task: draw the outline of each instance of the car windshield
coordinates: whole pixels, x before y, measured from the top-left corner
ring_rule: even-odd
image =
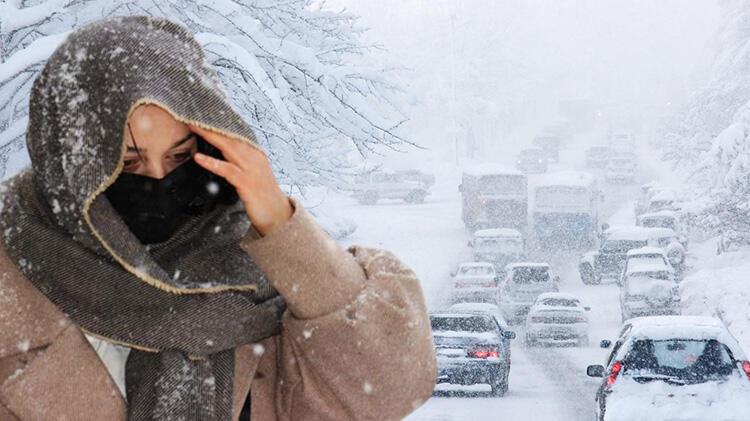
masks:
[[[643,218],[641,221],[641,225],[645,227],[654,228],[667,228],[674,229],[676,228],[674,219],[665,217],[666,218]]]
[[[488,266],[463,266],[459,271],[459,275],[472,276],[488,276],[493,274],[493,269]]]
[[[656,244],[660,247],[666,247],[672,243],[677,241],[675,237],[671,236],[666,236],[668,237],[659,237],[654,240],[656,240]]]
[[[502,194],[518,195],[526,193],[526,184],[523,176],[511,175],[484,175],[479,181],[480,190],[482,194],[493,195],[493,194],[504,195]]]
[[[731,374],[734,367],[731,357],[725,345],[714,339],[678,339],[660,340],[640,339],[633,342],[623,361],[623,373],[631,376],[638,381],[643,382],[655,380],[661,380],[672,383],[681,384],[703,383],[707,381],[724,379]]]
[[[470,332],[491,332],[497,330],[495,325],[489,316],[477,315],[476,316],[460,317],[431,317],[431,325],[433,331],[447,331]]]
[[[513,269],[513,282],[517,284],[525,284],[547,282],[550,280],[549,272],[547,267],[517,267]]]
[[[632,249],[639,248],[643,247],[647,245],[647,241],[619,240],[607,240],[602,247],[602,251],[613,253],[624,253]]]
[[[541,301],[541,304],[548,306],[571,307],[576,307],[579,305],[579,301],[577,299],[563,298],[546,298]]]
[[[523,248],[523,244],[520,239],[504,238],[478,238],[475,243],[477,248],[485,250],[490,250],[509,253],[516,253],[521,252]]]
[[[630,277],[633,278],[645,278],[663,280],[670,280],[670,273],[666,271],[645,271],[643,272],[639,271],[637,272],[631,272]]]
[[[540,150],[522,150],[520,154],[521,157],[527,159],[542,159],[545,155],[544,156],[544,151]]]

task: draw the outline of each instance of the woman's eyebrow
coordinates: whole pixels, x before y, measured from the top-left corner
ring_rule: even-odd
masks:
[[[184,138],[178,140],[169,148],[172,149],[179,146],[183,144],[192,138],[195,134],[195,133],[190,132],[192,133],[187,134]],[[146,151],[146,148],[129,146],[127,148],[128,152]]]

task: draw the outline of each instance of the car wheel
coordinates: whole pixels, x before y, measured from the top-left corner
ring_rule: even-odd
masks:
[[[378,195],[377,192],[373,191],[367,191],[359,198],[358,202],[363,205],[372,205],[376,204],[378,199]]]
[[[494,377],[491,382],[491,392],[493,396],[500,397],[504,396],[507,390],[507,384],[503,381],[502,377]]]

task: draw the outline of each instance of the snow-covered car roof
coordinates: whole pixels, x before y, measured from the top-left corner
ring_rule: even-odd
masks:
[[[491,175],[507,175],[524,176],[524,174],[518,170],[512,167],[500,164],[488,163],[484,163],[482,164],[477,164],[463,170],[464,175],[480,176]]]
[[[510,228],[493,228],[489,229],[484,229],[478,230],[474,232],[474,237],[514,237],[523,238],[522,234],[518,230]]]
[[[627,256],[630,257],[641,255],[657,254],[665,256],[663,249],[657,247],[647,246],[648,247],[643,247],[629,250],[627,253]]]
[[[611,227],[605,231],[606,240],[619,241],[644,241],[655,238],[675,236],[677,235],[671,228],[632,226],[621,226],[617,227]]]
[[[508,264],[507,264],[505,268],[509,271],[519,267],[533,267],[548,268],[551,266],[547,263],[527,262],[516,262]]]
[[[735,338],[730,334],[721,320],[713,317],[699,316],[650,316],[634,318],[627,322],[632,326],[627,339],[647,339],[658,340],[681,339],[695,339],[699,340],[716,339],[729,347],[736,359],[745,360],[744,353]]]
[[[494,269],[494,265],[492,263],[488,262],[467,262],[459,264],[459,268],[468,267],[489,267]]]
[[[540,177],[536,184],[536,188],[544,187],[565,186],[590,187],[597,181],[594,175],[588,172],[580,171],[559,171],[557,172],[547,173]]]
[[[556,292],[549,292],[543,293],[538,295],[537,300],[541,301],[541,300],[550,298],[551,299],[561,299],[576,300],[580,302],[580,299],[576,296],[572,294],[568,293]]]
[[[641,274],[646,274],[658,272],[664,272],[673,273],[674,269],[662,261],[658,263],[644,263],[632,265],[628,265],[627,274],[629,276],[637,276]]]
[[[639,220],[647,219],[652,218],[677,218],[677,212],[673,210],[663,209],[665,210],[661,210],[654,212],[644,213],[639,216]]]

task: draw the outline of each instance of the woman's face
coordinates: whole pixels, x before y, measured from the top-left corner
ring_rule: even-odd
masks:
[[[135,109],[126,125],[125,138],[127,149],[124,159],[124,165],[123,172],[148,176],[157,179],[161,179],[177,167],[190,159],[197,149],[197,143],[196,136],[190,131],[186,125],[176,120],[165,110],[155,104],[144,104]]]

